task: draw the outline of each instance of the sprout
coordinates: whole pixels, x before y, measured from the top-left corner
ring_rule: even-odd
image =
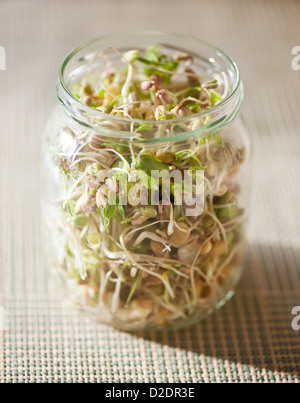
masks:
[[[82,98],[81,102],[86,105],[88,106],[92,106],[93,102],[93,98],[90,96],[86,96]]]
[[[148,207],[141,208],[140,212],[143,217],[151,218],[155,218],[157,216],[157,212],[155,207],[151,206],[146,206]]]
[[[186,106],[182,105],[178,111],[178,117],[181,118],[187,116],[189,116],[193,114],[192,110]]]
[[[173,233],[170,238],[170,242],[177,248],[187,244],[190,238],[190,234],[189,227],[187,224],[183,223],[177,223],[177,224]]]
[[[102,188],[98,190],[96,194],[96,204],[98,208],[103,207],[107,207],[108,201],[108,196],[107,198],[108,192],[108,187],[104,185],[104,186],[100,187]]]
[[[167,150],[158,150],[156,154],[156,157],[162,162],[166,164],[172,164],[176,159],[175,153],[171,151]]]
[[[162,118],[165,118],[167,114],[167,111],[165,107],[166,106],[160,105],[156,107],[155,112],[155,119],[158,120]]]
[[[151,89],[155,83],[154,81],[145,81],[141,83],[141,87],[142,91],[147,91]]]
[[[137,103],[141,102],[140,101],[140,98],[137,92],[131,92],[128,96],[128,102],[132,104]]]
[[[181,61],[193,60],[193,57],[189,54],[181,52],[176,52],[173,57],[174,60]]]
[[[138,50],[132,50],[128,51],[123,54],[123,58],[128,62],[131,63],[135,61],[139,57],[140,53]]]
[[[97,177],[93,175],[88,175],[90,176],[87,176],[85,180],[86,180],[86,183],[88,187],[94,189],[98,189],[100,186],[101,185],[100,182]]]
[[[96,210],[97,208],[97,206],[95,202],[90,202],[90,203],[82,205],[81,208],[83,213],[85,214],[89,214]]]
[[[166,105],[172,104],[176,102],[176,99],[174,95],[171,91],[165,89],[161,89],[155,93],[155,97],[159,104],[167,106]]]
[[[101,234],[98,232],[92,232],[88,234],[87,239],[88,244],[93,248],[96,248],[100,246],[101,240]]]
[[[74,85],[73,94],[81,99],[82,103],[91,107],[99,109],[107,114],[151,120],[171,119],[188,116],[213,106],[222,100],[222,83],[213,78],[201,84],[202,80],[191,67],[194,58],[189,54],[182,52],[176,52],[171,56],[162,53],[158,46],[152,45],[144,53],[135,49],[122,53],[113,48],[109,48],[119,56],[121,60],[127,67],[125,71],[118,71],[108,56],[101,52],[97,53],[92,60],[98,55],[107,60],[109,67],[100,73],[101,80],[93,87],[91,79],[87,84],[88,76],[84,77],[83,81]],[[139,108],[141,99],[143,103],[144,113]],[[182,90],[182,78],[186,80],[186,85]],[[182,63],[186,64],[183,69],[179,68]],[[171,104],[171,110],[166,108]],[[144,109],[147,103],[148,108]]]
[[[178,249],[178,256],[179,260],[183,261],[187,263],[192,264],[199,250],[199,245],[195,244],[186,244]]]

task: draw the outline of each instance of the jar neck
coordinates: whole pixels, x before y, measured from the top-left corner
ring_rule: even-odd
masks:
[[[226,103],[221,105],[213,110],[209,110],[201,115],[190,116],[189,119],[178,119],[162,121],[131,121],[127,119],[118,120],[111,119],[109,115],[105,116],[92,108],[86,108],[85,105],[78,105],[70,95],[65,92],[59,84],[57,86],[57,97],[65,113],[77,124],[81,125],[83,129],[88,129],[100,134],[113,138],[132,139],[139,143],[159,143],[184,139],[195,136],[205,137],[212,132],[218,131],[230,124],[238,116],[243,100],[243,86],[241,82],[236,92]],[[143,130],[139,130],[143,124],[151,124],[155,130],[153,130],[152,137],[147,134],[147,138],[143,138]],[[162,130],[169,135],[162,137],[156,137]],[[191,126],[192,130],[186,128]]]
[[[196,135],[205,137],[210,133],[220,130],[231,122],[239,113],[243,99],[243,88],[236,64],[227,56],[219,50],[203,42],[197,40],[193,42],[190,38],[177,38],[176,44],[189,51],[193,50],[193,54],[208,65],[208,69],[213,69],[209,64],[213,60],[217,65],[216,71],[224,80],[224,91],[226,95],[220,103],[200,113],[181,118],[164,120],[141,120],[112,116],[90,107],[80,102],[71,92],[72,85],[76,84],[85,73],[91,69],[90,61],[93,60],[92,54],[104,48],[106,40],[108,44],[115,41],[122,41],[117,36],[94,41],[74,51],[65,60],[61,69],[57,86],[57,98],[65,113],[75,122],[85,128],[91,130],[104,136],[121,139],[133,139],[134,142],[151,144],[188,138]],[[156,33],[163,37],[164,43],[174,41],[172,35]],[[140,35],[132,34],[127,41],[132,40],[133,44],[131,48],[135,48],[136,35],[140,41]],[[143,130],[143,128],[151,126],[151,130]],[[94,66],[95,70],[99,71],[99,66]]]

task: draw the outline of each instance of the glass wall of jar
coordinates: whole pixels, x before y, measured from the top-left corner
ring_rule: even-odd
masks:
[[[47,124],[44,143],[43,210],[45,247],[51,272],[66,296],[81,308],[101,322],[129,331],[147,329],[172,329],[195,323],[224,304],[233,295],[235,286],[241,275],[245,241],[245,225],[250,186],[250,140],[240,115],[243,91],[237,66],[226,54],[210,45],[196,39],[161,33],[142,32],[99,39],[77,49],[66,58],[60,71],[57,89],[58,104]],[[164,116],[146,116],[142,119],[131,117],[129,101],[126,113],[107,114],[84,101],[84,92],[79,96],[74,95],[74,88],[82,87],[81,91],[87,91],[102,79],[108,65],[118,69],[125,78],[124,87],[130,68],[122,56],[126,52],[133,50],[141,56],[147,47],[157,45],[166,58],[177,53],[192,56],[193,68],[187,63],[181,73],[170,73],[169,82],[178,84],[177,93],[184,93],[187,82],[196,77],[195,89],[205,83],[219,83],[222,94],[207,109],[203,108],[169,118]],[[103,86],[99,89],[113,101],[116,95]],[[130,101],[138,108],[143,108],[143,101],[138,97]],[[176,111],[189,104],[187,96],[183,102],[178,102]],[[212,97],[211,87],[207,86],[202,91]]]

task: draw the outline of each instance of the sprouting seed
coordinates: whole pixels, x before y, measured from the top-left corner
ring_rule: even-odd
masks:
[[[176,100],[176,99],[173,93],[165,89],[160,89],[162,90],[157,91],[155,95],[156,100],[160,103],[160,104],[165,105],[173,104]]]
[[[190,54],[182,52],[176,52],[173,57],[173,59],[179,61],[183,61],[192,60],[193,58]]]
[[[171,164],[176,161],[176,157],[175,153],[169,150],[158,150],[156,154],[156,157],[161,161],[164,163],[169,164]]]
[[[88,106],[91,106],[93,103],[93,98],[90,96],[85,96],[84,98],[83,96],[82,103],[83,103]]]
[[[142,91],[146,91],[150,90],[150,87],[151,89],[153,85],[155,85],[154,81],[145,81],[141,83],[141,87]]]
[[[167,115],[167,111],[164,105],[159,105],[155,110],[155,117],[157,121],[158,119],[166,116]]]
[[[193,115],[193,113],[191,109],[184,105],[178,110],[178,117],[180,118],[188,116]]]

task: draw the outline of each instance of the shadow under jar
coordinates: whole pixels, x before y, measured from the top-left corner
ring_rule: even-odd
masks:
[[[44,141],[43,210],[45,245],[51,272],[66,296],[78,306],[101,322],[127,331],[173,329],[193,324],[223,305],[234,294],[234,288],[241,275],[245,236],[246,207],[249,199],[250,161],[250,139],[240,116],[243,91],[237,66],[229,57],[217,48],[193,38],[154,32],[142,32],[97,39],[75,50],[64,61],[60,71],[57,92],[58,104],[47,124]],[[152,83],[141,84],[129,77],[143,62],[142,71],[150,68]],[[151,112],[146,104],[152,90],[154,107]],[[112,79],[119,84],[119,91],[111,86]],[[166,91],[159,92],[163,82]],[[126,97],[126,106],[119,102]]]

